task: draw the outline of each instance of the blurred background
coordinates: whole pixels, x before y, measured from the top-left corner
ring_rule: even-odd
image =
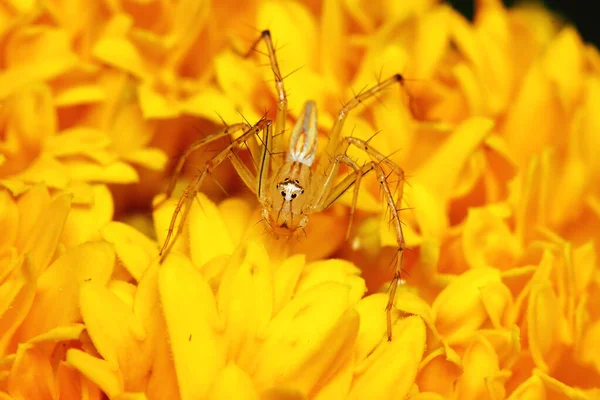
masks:
[[[545,6],[576,25],[580,34],[586,42],[594,43],[597,47],[600,43],[600,31],[598,28],[598,14],[594,7],[594,2],[556,0],[541,1]],[[469,0],[449,0],[451,5],[472,21],[475,8],[475,1]],[[503,3],[509,6],[525,2],[516,0],[504,0]]]

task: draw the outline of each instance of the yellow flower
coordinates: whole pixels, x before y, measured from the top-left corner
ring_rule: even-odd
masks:
[[[194,399],[201,398],[422,399],[549,398],[592,399],[600,395],[598,242],[600,223],[599,162],[600,52],[582,40],[576,29],[534,3],[507,9],[497,0],[478,1],[473,23],[446,4],[430,0],[403,2],[262,0],[248,3],[183,0],[34,2],[10,0],[0,7],[0,32],[3,67],[0,80],[0,399]],[[364,139],[403,168],[407,176],[401,215],[409,248],[403,263],[405,272],[394,305],[392,342],[386,341],[386,292],[397,242],[387,223],[376,179],[364,178],[349,244],[345,239],[352,193],[347,192],[333,208],[312,218],[299,242],[277,240],[265,234],[256,200],[243,191],[233,168],[223,167],[213,176],[229,194],[216,193],[220,185],[207,186],[195,198],[178,240],[161,265],[157,254],[169,228],[176,198],[151,212],[150,202],[161,189],[167,157],[176,157],[198,136],[246,118],[253,124],[266,112],[272,117],[277,94],[260,48],[247,59],[239,55],[257,35],[253,28],[271,30],[289,98],[289,127],[308,98],[319,107],[320,152],[343,101],[379,79],[400,72],[405,78],[404,87],[387,90],[378,100],[349,114],[344,134]],[[215,154],[208,149],[187,162],[193,173]],[[347,154],[359,164],[369,159],[357,148]]]

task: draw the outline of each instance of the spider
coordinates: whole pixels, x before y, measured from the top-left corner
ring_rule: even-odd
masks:
[[[371,147],[367,141],[352,137],[342,137],[341,132],[348,113],[357,106],[386,88],[397,83],[404,85],[404,80],[401,74],[394,75],[356,96],[341,109],[329,135],[329,140],[321,159],[315,164],[318,140],[317,119],[317,108],[313,101],[306,102],[291,133],[288,149],[276,149],[273,139],[284,133],[286,122],[287,98],[270,31],[265,29],[244,56],[248,58],[260,41],[264,41],[274,76],[277,98],[277,113],[274,121],[264,117],[252,126],[246,122],[227,126],[222,130],[195,142],[189,146],[179,159],[165,197],[156,207],[170,197],[186,160],[191,153],[212,142],[241,131],[241,135],[210,159],[196,177],[187,185],[175,208],[160,255],[162,261],[180,233],[191,206],[192,200],[200,189],[204,180],[215,168],[228,159],[245,184],[257,197],[262,207],[262,219],[277,237],[289,237],[307,225],[310,215],[328,209],[341,195],[354,186],[350,222],[354,213],[361,180],[367,173],[374,172],[382,189],[384,198],[390,210],[398,247],[393,279],[386,308],[388,341],[392,341],[392,328],[391,315],[397,288],[401,279],[401,269],[405,244],[399,212],[403,189],[404,173],[402,169],[377,150]],[[262,134],[260,153],[255,171],[251,170],[243,161],[236,150],[256,135]],[[355,146],[365,152],[372,160],[360,166],[345,154],[350,146]],[[396,197],[391,191],[383,165],[399,178]],[[340,182],[335,183],[341,164],[349,166],[352,172]],[[272,157],[274,150],[287,154],[283,161]],[[183,208],[183,213],[176,233],[176,221]]]

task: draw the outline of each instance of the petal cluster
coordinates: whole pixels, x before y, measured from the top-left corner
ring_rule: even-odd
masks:
[[[508,9],[496,0],[479,0],[471,22],[445,3],[429,0],[406,2],[356,0],[223,2],[133,0],[32,2],[6,0],[0,10],[0,399],[387,399],[594,399],[600,397],[600,281],[597,238],[600,232],[600,135],[600,52],[582,40],[575,28],[540,6],[527,4]],[[405,83],[349,114],[344,134],[361,138],[403,168],[407,175],[401,214],[408,248],[393,313],[393,341],[387,342],[385,309],[396,240],[388,224],[377,179],[364,179],[348,244],[345,239],[351,190],[327,212],[311,216],[305,237],[293,244],[264,234],[256,199],[247,195],[233,169],[225,166],[212,176],[220,183],[196,195],[177,242],[162,264],[157,258],[177,202],[174,198],[152,211],[150,203],[167,174],[168,157],[177,155],[202,132],[214,133],[220,125],[273,114],[277,94],[261,46],[248,59],[240,55],[257,35],[252,27],[271,30],[289,98],[289,125],[308,98],[319,106],[319,150],[323,149],[341,103],[380,79],[401,72]],[[188,162],[194,171],[215,153],[209,150]],[[347,153],[357,164],[370,159],[358,148]],[[219,185],[236,195],[216,195]],[[241,151],[244,161],[257,156]]]

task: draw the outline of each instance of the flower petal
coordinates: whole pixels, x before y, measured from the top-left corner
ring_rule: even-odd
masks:
[[[29,344],[19,344],[16,355],[7,383],[8,393],[16,398],[31,399],[52,399],[57,397],[53,369],[47,356],[43,354],[40,350]]]
[[[215,381],[209,397],[210,400],[227,400],[231,399],[248,400],[259,400],[259,395],[254,387],[252,380],[246,372],[233,363],[229,363],[226,367],[222,369]]]
[[[357,366],[348,399],[385,398],[406,398],[415,380],[425,347],[426,333],[424,321],[419,317],[413,316],[398,321],[393,328],[393,340],[389,342],[382,342],[364,362]]]
[[[134,278],[139,282],[145,271],[153,260],[157,258],[158,250],[155,242],[149,239],[138,231],[130,226],[120,222],[113,221],[102,228],[101,233],[103,238],[108,242],[113,244],[117,256]]]
[[[105,360],[120,371],[124,380],[125,387],[134,389],[139,385],[150,370],[152,349],[148,347],[145,338],[146,332],[139,319],[132,313],[131,306],[125,302],[107,288],[99,283],[90,282],[83,285],[80,290],[80,300],[81,314],[87,330],[95,347]]]
[[[252,370],[253,364],[257,357],[257,353],[260,349],[261,338],[264,337],[266,328],[272,317],[273,303],[273,274],[268,255],[264,247],[253,242],[249,242],[246,248],[233,255],[220,283],[217,299],[219,311],[225,322],[225,334],[228,339],[228,359],[234,362],[245,370]]]
[[[258,389],[263,390],[276,387],[300,392],[306,396],[316,387],[327,380],[343,366],[347,358],[352,356],[352,347],[358,331],[359,319],[355,310],[349,308],[349,288],[345,285],[335,282],[326,282],[296,295],[276,316],[269,327],[253,377]],[[323,352],[324,347],[329,351]]]
[[[38,286],[32,309],[22,324],[19,333],[23,341],[44,333],[53,329],[71,323],[77,322],[81,318],[78,303],[80,286],[85,282],[90,281],[103,285],[107,283],[112,273],[115,257],[114,252],[108,244],[101,242],[92,242],[70,249],[53,263],[38,279]],[[62,307],[56,307],[57,298],[62,302]]]
[[[213,294],[209,286],[197,270],[187,258],[173,253],[165,262],[159,272],[158,284],[161,302],[163,307],[168,335],[172,350],[181,398],[185,400],[199,398],[207,395],[214,380],[225,365],[226,355],[225,344],[221,335],[223,327],[219,319]]]
[[[494,283],[500,283],[500,275],[498,271],[490,268],[479,268],[465,272],[443,290],[437,297],[432,306],[436,326],[441,335],[451,343],[459,342],[469,338],[488,318],[485,308],[481,301],[481,288]]]
[[[124,388],[123,378],[116,365],[104,360],[94,357],[78,349],[69,349],[66,356],[66,360],[68,364],[78,370],[90,380],[96,384],[111,398],[122,392]]]

